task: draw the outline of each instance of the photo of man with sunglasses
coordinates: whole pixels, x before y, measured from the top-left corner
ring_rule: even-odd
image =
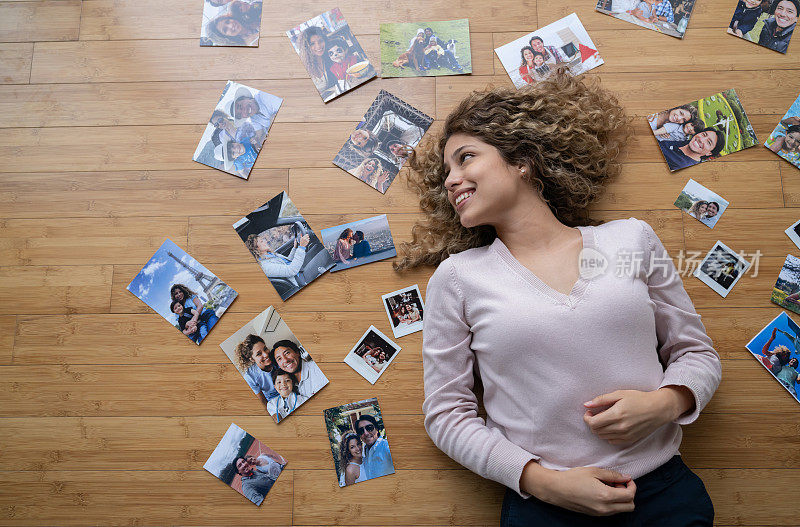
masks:
[[[365,472],[365,479],[370,479],[394,473],[395,472],[391,455],[389,448],[388,441],[379,435],[377,421],[372,415],[364,414],[358,417],[356,433],[364,444],[362,468]]]

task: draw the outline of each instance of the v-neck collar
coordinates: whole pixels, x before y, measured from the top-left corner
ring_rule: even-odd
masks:
[[[543,281],[527,267],[517,260],[510,252],[507,246],[497,237],[490,246],[512,270],[528,282],[536,289],[558,303],[574,308],[583,296],[589,284],[590,280],[586,278],[579,271],[579,276],[568,295],[556,290]],[[583,242],[583,249],[596,249],[595,232],[593,226],[578,226]]]

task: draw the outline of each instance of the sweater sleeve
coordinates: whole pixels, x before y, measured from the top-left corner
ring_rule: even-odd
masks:
[[[477,474],[505,485],[526,498],[530,496],[520,490],[519,484],[523,469],[528,462],[539,458],[508,440],[498,429],[488,427],[478,413],[478,400],[473,391],[475,356],[471,348],[471,331],[466,319],[466,307],[451,259],[446,259],[439,267],[429,281],[426,292],[426,315],[423,333],[424,400],[423,407],[425,428],[435,445],[456,461]]]
[[[688,388],[694,396],[695,406],[693,411],[679,417],[675,422],[684,425],[694,422],[713,395],[721,381],[721,366],[719,358],[695,308],[683,285],[682,279],[662,243],[649,224],[639,220],[644,230],[646,253],[644,261],[650,298],[655,304],[655,316],[658,351],[665,368],[664,377],[660,387],[675,385]]]

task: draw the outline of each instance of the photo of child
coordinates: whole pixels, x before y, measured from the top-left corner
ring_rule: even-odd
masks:
[[[798,383],[800,383],[800,354],[797,349],[800,344],[800,328],[785,312],[781,312],[747,344],[746,348],[752,355],[779,383],[798,403]]]
[[[387,366],[394,360],[401,348],[373,326],[370,326],[346,356],[344,362],[350,366],[373,385],[385,371]]]
[[[469,33],[469,21],[465,19],[448,21],[401,23],[381,23],[380,28],[381,62],[381,78],[396,77],[433,76],[467,74],[472,72],[471,53]]]
[[[203,5],[200,46],[243,46],[254,47],[258,46],[262,11],[262,2],[250,0],[204,0]]]
[[[800,95],[799,95],[763,145],[796,167],[800,169]]]
[[[784,54],[786,53],[800,12],[800,0],[739,0],[727,30],[728,33]]]
[[[598,0],[596,6],[597,11],[640,26],[678,38],[683,38],[696,0]]]

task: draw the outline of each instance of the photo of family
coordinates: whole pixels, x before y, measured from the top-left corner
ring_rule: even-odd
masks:
[[[329,383],[327,378],[274,308],[270,306],[231,336],[221,343],[220,346],[273,419],[279,423],[311,397]]]
[[[786,54],[800,11],[800,0],[739,0],[728,28],[728,33],[776,51]]]
[[[730,203],[717,194],[691,179],[690,179],[676,200],[674,205],[702,223],[710,228],[714,227]]]
[[[767,148],[792,164],[796,167],[800,169],[800,94],[792,104],[788,111],[783,117],[764,144]]]
[[[249,0],[204,0],[203,5],[200,46],[239,46],[258,47],[262,9],[262,2]]]
[[[640,26],[678,38],[683,38],[696,0],[598,0],[596,7],[597,11]]]
[[[379,404],[376,398],[361,401],[327,409],[323,412],[331,448],[335,468],[340,487],[395,473],[386,432]]]
[[[517,89],[547,78],[556,68],[563,66],[571,75],[579,75],[603,64],[603,59],[576,14],[572,13],[568,16],[495,49],[497,56]]]
[[[128,285],[127,289],[199,346],[236,297],[238,293],[226,284],[177,245],[167,239]]]
[[[800,249],[800,220],[799,220],[793,224],[788,228],[784,231],[794,244]]]
[[[334,272],[393,257],[397,254],[389,226],[387,216],[381,215],[321,230],[322,244],[336,263],[329,271]]]
[[[433,119],[414,107],[382,89],[365,114],[363,119],[355,129],[334,158],[332,163],[381,192],[385,193],[414,148],[421,140],[433,121]]]
[[[800,328],[785,312],[781,312],[747,344],[746,348],[761,365],[768,370],[777,381],[799,402],[797,385],[800,380],[800,368],[798,364],[800,360],[800,355],[798,351],[800,344]]]
[[[730,291],[748,269],[750,264],[720,241],[717,241],[694,272],[694,276],[699,279],[722,297],[726,297]]]
[[[398,77],[433,76],[467,74],[472,72],[471,53],[468,18],[449,21],[402,23],[380,23],[381,78]]]
[[[286,32],[293,46],[324,102],[328,101],[360,85],[376,76],[375,70],[350,28],[339,8],[335,8],[305,22]]]
[[[233,227],[274,287],[284,301],[334,266],[333,260],[308,224],[284,191],[269,201],[235,223]]]
[[[771,294],[771,301],[778,305],[796,313],[800,313],[800,258],[791,255],[787,255]]]
[[[373,326],[370,326],[346,356],[343,361],[373,385],[386,370],[388,365],[392,362],[402,348],[393,342],[385,335]]]
[[[399,338],[423,329],[424,307],[421,295],[418,287],[415,283],[415,285],[386,294],[382,296],[383,303],[393,331],[394,337]]]
[[[272,449],[268,447],[236,425],[232,423],[204,465],[204,469],[241,494],[256,505],[260,506],[280,475],[287,463],[286,459]]]
[[[282,98],[230,81],[228,81],[204,131],[193,157],[194,161],[242,178],[247,179],[267,136],[270,127],[283,101]]]
[[[674,171],[691,166],[754,146],[759,141],[734,89],[729,90],[680,106],[649,115],[647,119],[670,170]]]

